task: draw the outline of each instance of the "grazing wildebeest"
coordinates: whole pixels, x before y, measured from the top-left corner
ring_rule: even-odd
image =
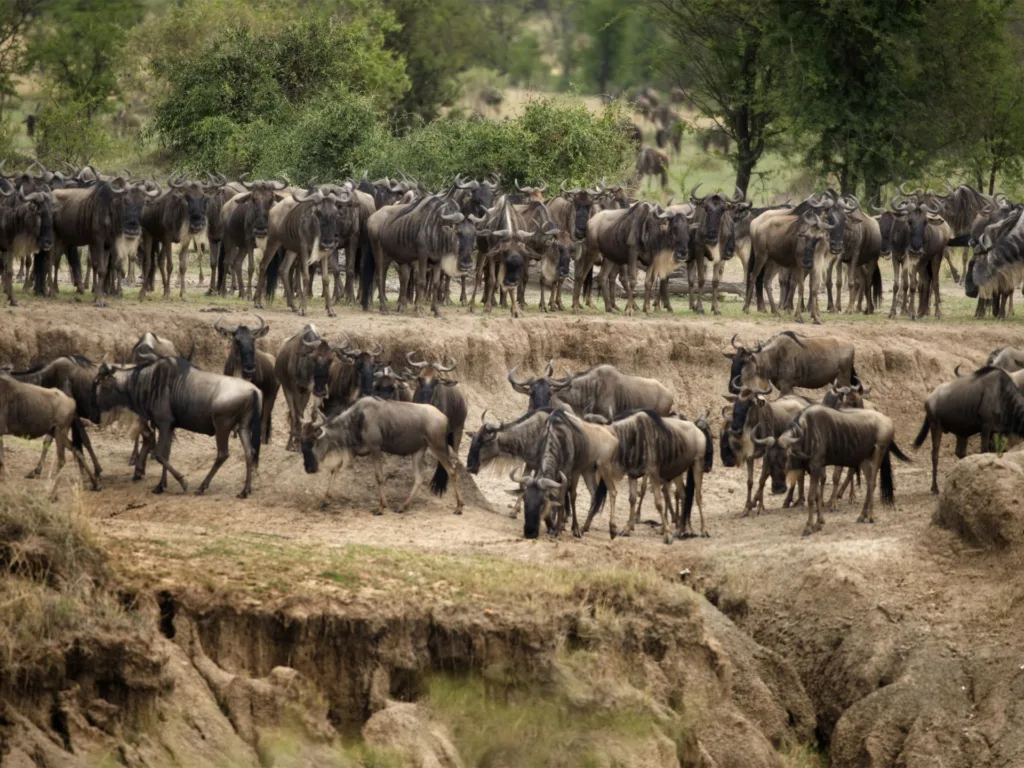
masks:
[[[227,291],[226,274],[232,275],[240,298],[250,299],[252,295],[252,278],[254,270],[254,253],[257,248],[265,253],[269,228],[269,214],[272,207],[283,198],[283,191],[288,185],[283,181],[257,181],[249,183],[243,181],[244,192],[234,195],[223,203],[219,214],[222,228],[222,266],[217,283],[217,290],[223,297]],[[242,259],[248,259],[248,282],[242,282]]]
[[[97,479],[87,466],[81,451],[84,430],[77,416],[75,402],[72,398],[60,391],[17,381],[5,372],[0,371],[0,481],[5,473],[5,464],[3,436],[9,434],[18,437],[34,438],[52,435],[57,444],[57,465],[53,475],[51,498],[55,498],[59,474],[65,463],[65,449],[69,447],[81,471],[89,478],[94,490],[100,490]]]
[[[405,308],[407,299],[405,291],[408,272],[407,268],[416,267],[415,311],[418,316],[423,316],[422,302],[427,292],[427,273],[429,267],[436,267],[451,277],[461,277],[472,269],[472,250],[477,237],[476,226],[459,212],[452,201],[440,196],[427,196],[415,203],[387,207],[377,210],[368,220],[367,229],[373,249],[381,312],[386,314],[385,280],[388,267],[392,261],[399,267],[401,281],[399,311]],[[431,293],[431,311],[436,316],[440,316],[437,300],[437,291]]]
[[[448,451],[446,436],[449,430],[446,418],[432,405],[388,401],[370,397],[361,399],[346,411],[328,420],[320,414],[314,422],[303,425],[302,450],[306,472],[312,474],[326,467],[330,472],[323,505],[329,504],[331,485],[338,470],[346,468],[354,456],[370,456],[380,496],[376,515],[382,515],[388,504],[384,489],[383,453],[413,457],[414,484],[409,495],[396,511],[402,514],[408,507],[423,481],[422,462],[427,451],[437,459],[438,466],[431,481],[431,491],[438,496],[445,495],[450,478],[456,497],[455,515],[461,514],[463,505],[456,474],[457,455]]]
[[[508,380],[514,390],[529,397],[528,412],[544,408],[564,408],[573,413],[573,407],[557,396],[553,384],[554,368],[553,359],[548,362],[543,375],[526,380],[519,380],[514,376],[518,366],[513,367],[508,374]]]
[[[21,371],[9,370],[9,375],[17,381],[48,389],[58,390],[73,398],[78,419],[91,419],[93,413],[92,384],[99,366],[81,355],[59,357],[46,363]],[[88,453],[92,462],[95,477],[97,482],[103,472],[94,451],[86,430],[82,428],[76,438]],[[38,464],[29,476],[38,477],[41,473],[49,446],[54,438],[51,434],[45,437],[41,456]]]
[[[254,299],[255,306],[259,309],[267,286],[268,270],[279,249],[283,249],[286,254],[280,268],[288,307],[305,317],[307,288],[310,284],[309,266],[311,261],[320,263],[324,299],[327,316],[334,317],[335,313],[332,308],[327,259],[337,245],[339,217],[337,203],[347,201],[351,193],[347,190],[343,191],[345,198],[332,193],[325,196],[317,189],[299,196],[295,192],[272,207],[268,218],[269,226],[265,250],[260,262],[260,272]],[[298,288],[299,306],[295,306],[291,272],[296,260],[299,274]]]
[[[577,415],[596,414],[610,419],[620,412],[644,409],[654,410],[663,415],[671,413],[674,397],[673,392],[659,382],[653,379],[624,374],[611,365],[605,364],[551,382],[551,391],[572,408]]]
[[[636,170],[641,183],[645,176],[659,176],[662,189],[668,184],[668,169],[671,164],[671,160],[667,153],[654,147],[645,147],[639,152],[636,164]]]
[[[458,387],[458,382],[441,375],[455,370],[457,363],[451,359],[448,366],[436,361],[417,361],[413,359],[413,352],[408,352],[406,356],[409,363],[416,371],[417,385],[413,397],[413,402],[433,405],[444,414],[448,421],[447,442],[457,453],[460,447],[468,411],[464,397]]]
[[[122,271],[124,261],[135,254],[142,231],[142,217],[147,200],[158,197],[162,191],[158,187],[151,189],[140,183],[131,184],[120,178],[111,182],[99,181],[87,188],[58,189],[53,193],[56,204],[54,214],[54,256],[67,252],[72,263],[72,274],[80,272],[77,259],[77,247],[88,246],[89,260],[94,273],[93,284],[94,302],[99,306],[107,306],[106,295],[113,286],[107,282],[109,276]],[[79,283],[79,293],[85,288]]]
[[[93,420],[98,422],[104,412],[120,407],[127,408],[156,427],[157,439],[153,454],[164,470],[154,493],[166,491],[168,471],[172,474],[184,492],[188,490],[187,480],[170,465],[170,448],[175,429],[216,436],[217,456],[211,469],[196,491],[197,495],[204,494],[218,470],[228,458],[228,442],[233,431],[237,431],[243,448],[247,477],[238,498],[248,498],[252,489],[252,474],[258,464],[261,440],[261,394],[255,385],[240,379],[195,369],[184,357],[167,357],[125,369],[117,369],[102,363],[94,384],[96,410]]]
[[[23,193],[19,190],[12,192],[0,192],[6,198],[0,212],[0,270],[4,290],[10,306],[17,306],[13,291],[13,263],[20,262],[35,253],[37,259],[45,258],[42,254],[49,252],[54,242],[53,216],[54,212],[53,196],[45,186],[42,191]],[[37,272],[45,278],[50,270],[44,265],[37,265]],[[45,285],[43,292],[51,296],[55,290],[56,280],[47,291]]]
[[[567,511],[571,511],[573,537],[581,537],[586,530],[580,531],[576,514],[576,497],[578,481],[583,476],[590,491],[595,489],[594,470],[601,473],[602,478],[607,478],[607,492],[611,499],[609,530],[612,539],[617,533],[614,517],[616,497],[615,477],[620,476],[614,466],[618,440],[605,426],[585,422],[559,408],[549,414],[545,427],[541,449],[540,469],[531,477],[512,477],[519,484],[524,508],[524,538],[531,539],[538,537],[542,517],[548,530],[557,535],[563,529]],[[560,510],[556,521],[552,522],[550,513],[553,508]]]
[[[988,356],[985,365],[1000,368],[1010,373],[1024,369],[1024,349],[1009,347],[1003,347],[995,350]]]
[[[319,407],[328,418],[347,408],[359,398],[374,395],[374,391],[376,364],[375,359],[384,349],[378,343],[373,351],[352,349],[347,338],[341,346],[334,348],[340,359],[332,361],[327,388],[328,394]]]
[[[509,464],[524,465],[529,472],[534,473],[540,469],[541,449],[545,425],[551,408],[543,408],[528,412],[512,422],[491,423],[486,420],[486,409],[481,417],[481,427],[472,438],[467,459],[467,469],[472,474],[477,474],[484,468]],[[515,518],[522,500],[519,496],[510,517]]]
[[[342,346],[331,343],[321,337],[313,325],[306,325],[302,332],[285,340],[279,349],[276,358],[274,372],[289,409],[290,432],[286,450],[292,451],[298,448],[302,418],[311,395],[321,400],[328,397],[331,366],[341,353]]]
[[[811,477],[808,501],[809,516],[802,535],[809,535],[823,528],[822,499],[826,467],[835,466],[860,470],[866,479],[866,499],[857,523],[873,523],[874,488],[881,472],[881,502],[888,507],[894,505],[894,488],[891,461],[891,454],[905,462],[909,461],[894,442],[894,429],[891,419],[876,411],[864,410],[836,410],[822,405],[811,405],[797,416],[784,434],[778,438],[764,438],[764,445],[776,443],[807,468]]]
[[[725,396],[732,404],[732,411],[723,430],[723,462],[726,455],[725,446],[735,465],[745,463],[747,468],[747,495],[741,517],[748,517],[752,511],[759,516],[764,510],[764,488],[768,477],[781,462],[781,478],[773,477],[773,490],[779,490],[775,480],[781,479],[784,486],[785,458],[773,454],[773,449],[755,441],[759,438],[780,436],[800,411],[809,404],[804,398],[788,395],[771,402],[765,397],[773,391],[770,386],[763,389],[743,387],[738,393]],[[754,460],[762,458],[761,472],[756,495],[753,495]]]
[[[925,404],[925,420],[913,445],[919,449],[930,432],[932,437],[932,493],[939,493],[937,477],[939,452],[943,433],[948,432],[957,436],[955,455],[960,459],[966,455],[968,438],[976,434],[981,435],[981,452],[993,451],[993,437],[997,434],[1024,436],[1024,396],[1009,375],[1001,368],[984,366],[969,376],[960,377],[940,385],[930,394]]]
[[[620,535],[628,535],[633,531],[637,517],[637,480],[645,476],[652,485],[652,492],[661,520],[661,532],[664,543],[671,544],[673,536],[669,529],[666,509],[672,509],[668,486],[675,485],[678,493],[685,472],[686,478],[685,494],[681,514],[672,514],[676,521],[676,538],[693,535],[690,520],[693,501],[697,503],[701,525],[700,536],[707,537],[702,507],[702,473],[712,471],[714,444],[709,425],[704,417],[692,422],[677,418],[664,418],[652,409],[619,414],[607,427],[618,440],[615,468],[622,473],[613,479],[617,482],[623,474],[629,478],[630,514],[626,529]],[[607,487],[606,476],[602,473],[584,529],[588,530],[592,518],[601,508]]]
[[[858,380],[854,366],[854,348],[852,344],[835,338],[798,336],[793,331],[785,331],[751,350],[736,344],[736,335],[730,341],[735,351],[723,353],[731,361],[729,392],[737,394],[741,386],[755,386],[762,382],[773,384],[783,396],[791,394],[794,387],[812,389],[827,386],[838,379],[840,385],[856,384]]]
[[[234,327],[224,327],[220,325],[221,317],[215,322],[215,330],[231,341],[224,367],[224,376],[238,376],[254,384],[262,393],[261,430],[263,444],[270,444],[272,413],[280,385],[275,376],[275,356],[257,348],[256,341],[268,333],[269,329],[262,317],[256,316],[261,323],[256,329],[242,324]]]
[[[186,295],[185,278],[189,248],[194,241],[200,248],[207,240],[207,225],[206,210],[208,193],[218,188],[219,184],[205,185],[196,180],[189,180],[185,174],[178,176],[172,174],[167,180],[168,188],[158,197],[146,206],[142,218],[142,250],[143,256],[142,283],[139,298],[144,299],[155,276],[155,269],[159,266],[165,299],[169,297],[173,272],[173,246],[178,245],[178,270],[180,286],[179,294],[182,299]]]

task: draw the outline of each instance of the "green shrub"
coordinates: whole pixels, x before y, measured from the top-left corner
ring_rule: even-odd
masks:
[[[85,103],[56,98],[46,100],[38,115],[35,138],[37,156],[42,163],[51,167],[59,167],[63,160],[79,166],[87,164],[108,151],[113,141],[112,137],[99,120],[91,120],[89,106]]]

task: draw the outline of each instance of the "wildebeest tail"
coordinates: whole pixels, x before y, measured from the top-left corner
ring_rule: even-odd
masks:
[[[894,441],[890,443],[889,450],[901,461],[905,463],[911,463],[912,460],[908,457],[902,452]]]
[[[914,442],[914,447],[919,449],[927,437],[930,430],[930,424],[927,412],[926,414],[923,425]]]
[[[687,474],[682,519],[684,528],[689,525],[695,494],[695,478],[692,466],[687,470]]]
[[[279,249],[273,256],[268,266],[266,277],[266,294],[269,300],[273,298],[276,290],[280,269],[283,263],[284,257],[284,253],[283,249]]]
[[[81,451],[84,445],[84,426],[79,418],[77,416],[72,422],[71,426],[72,444],[73,448],[78,451]]]
[[[253,454],[253,464],[254,468],[258,468],[260,450],[262,439],[262,425],[261,400],[260,393],[257,391],[252,393],[252,405],[253,411],[251,415],[250,428],[250,437]]]
[[[69,266],[71,271],[73,283],[77,286],[81,284],[82,278],[81,261],[78,247],[69,247],[66,254]],[[59,266],[59,254],[54,254],[58,264]]]
[[[856,372],[855,365],[851,362],[850,384],[855,387],[862,383],[858,376]]]
[[[876,263],[876,265],[871,280],[871,286],[873,301],[877,303],[882,301],[883,295],[882,278],[880,269]]]
[[[607,485],[602,477],[594,493],[589,514],[591,518],[598,513],[601,509],[607,496]]]
[[[52,254],[48,257],[43,257],[43,253],[36,253],[32,262],[32,270],[34,290],[35,294],[40,296],[45,295],[46,284],[46,280]]]
[[[449,474],[440,461],[431,480],[430,489],[433,494],[438,496],[442,496],[446,493],[449,481]]]
[[[376,266],[365,222],[360,224],[359,268],[360,282],[360,298],[362,309],[368,312],[372,299]]]
[[[703,467],[703,472],[709,472],[713,469],[714,446],[714,439],[709,425],[704,422],[703,426],[699,426],[705,438],[705,451]]]
[[[880,470],[880,482],[882,503],[886,506],[894,506],[894,485],[891,458],[891,454],[893,445],[890,445],[890,449],[884,454]]]
[[[226,250],[222,243],[217,249],[217,260],[216,269],[217,281],[216,290],[219,292],[225,289],[225,254]]]

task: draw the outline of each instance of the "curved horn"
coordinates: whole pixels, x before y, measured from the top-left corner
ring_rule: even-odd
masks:
[[[452,222],[457,224],[462,222],[465,218],[462,214],[457,211],[453,213],[447,214],[442,211],[440,214],[440,216],[443,220]]]
[[[763,395],[767,396],[773,392],[773,388],[770,382],[766,389],[752,389],[751,391],[756,395]]]
[[[383,346],[379,342],[375,342],[375,348],[372,352],[368,353],[374,358],[378,357],[383,351]]]
[[[735,194],[730,202],[735,204],[743,202],[745,199],[745,195],[741,191],[737,185],[735,188]]]
[[[921,203],[921,208],[927,212],[936,215],[940,214],[942,209],[940,205],[936,203],[932,204],[926,203]]]
[[[736,339],[739,335],[735,333],[730,342],[733,347],[737,350],[743,351],[744,347],[736,344]]]
[[[731,384],[732,387],[737,390],[741,390],[743,387],[740,375],[738,375],[732,379]]]
[[[960,371],[961,366],[962,368],[962,362],[955,367],[954,372],[955,376],[958,378],[961,376]]]
[[[223,316],[220,316],[215,323],[215,329],[221,334],[225,336],[232,336],[237,329],[237,325],[233,328],[221,327],[221,321],[223,320]]]
[[[450,365],[444,366],[446,365],[436,364],[435,366],[436,370],[440,373],[450,372],[456,369],[457,365],[457,361],[452,358],[445,356],[448,361],[450,361]]]
[[[511,471],[509,476],[512,481],[516,483],[521,487],[524,487],[527,483],[530,478],[526,478],[521,475],[517,476],[517,472],[519,472],[521,468],[517,467]]]
[[[497,424],[488,423],[486,417],[488,409],[484,409],[484,410],[481,416],[481,423],[484,428],[490,431],[498,431],[503,426],[501,422],[495,423]]]
[[[878,206],[875,201],[881,202],[877,196],[869,202],[870,207],[877,213],[882,214],[887,212],[886,208]]]
[[[414,351],[409,351],[406,355],[407,362],[413,367],[417,369],[421,369],[430,365],[430,363],[426,361],[417,361],[413,360]]]
[[[550,359],[546,367],[544,374],[544,378],[551,378],[554,373],[554,368],[553,359]]]
[[[515,378],[515,373],[518,369],[518,365],[513,367],[508,373],[507,378],[514,390],[523,394],[529,394],[529,389],[535,380],[534,379],[526,380],[519,380]]]
[[[276,191],[281,191],[288,187],[289,183],[287,179],[283,177],[280,177],[280,180],[274,180],[270,182],[272,188]]]
[[[699,183],[692,188],[689,195],[692,203],[693,202],[696,204],[701,204],[706,200],[707,196],[701,197],[700,198],[696,197],[696,192],[703,183]]]

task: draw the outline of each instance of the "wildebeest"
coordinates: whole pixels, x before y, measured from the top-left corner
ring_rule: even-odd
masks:
[[[702,507],[702,476],[712,470],[714,447],[713,439],[706,419],[701,418],[694,422],[676,418],[664,418],[655,411],[643,410],[618,415],[607,427],[618,440],[615,468],[622,471],[619,477],[607,478],[603,472],[583,531],[589,528],[590,520],[601,508],[608,480],[618,480],[623,474],[629,478],[630,514],[626,529],[620,535],[629,535],[634,528],[637,516],[636,491],[638,478],[646,477],[651,484],[656,507],[661,518],[663,540],[667,545],[672,541],[666,509],[672,507],[669,491],[669,485],[675,486],[678,494],[685,472],[686,482],[681,514],[673,514],[677,527],[675,535],[680,538],[692,533],[690,514],[695,499],[699,510],[702,538],[707,536]]]
[[[339,346],[334,346],[338,359],[331,363],[327,388],[328,393],[319,406],[325,416],[330,417],[347,408],[359,398],[374,395],[376,366],[375,359],[384,349],[378,343],[373,350],[365,350],[353,349],[347,339]]]
[[[543,408],[527,412],[514,421],[495,423],[488,422],[486,409],[481,417],[481,426],[471,440],[467,461],[467,470],[472,474],[478,474],[481,470],[490,466],[507,464],[524,465],[529,472],[534,473],[540,469],[541,450],[545,426],[552,408]],[[520,495],[510,517],[515,518],[522,500]]]
[[[338,470],[346,468],[354,456],[370,456],[380,496],[378,509],[373,514],[382,515],[388,504],[384,489],[383,453],[412,457],[414,474],[413,485],[409,495],[396,511],[405,512],[423,481],[422,462],[427,451],[437,459],[438,466],[431,481],[431,491],[438,496],[444,495],[450,478],[456,497],[456,514],[461,514],[463,505],[456,475],[457,456],[449,453],[445,438],[449,430],[446,417],[432,405],[387,401],[372,397],[361,399],[346,411],[328,420],[320,414],[314,422],[302,426],[302,450],[306,472],[312,474],[323,468],[330,470],[324,504],[330,501],[331,484]]]
[[[550,389],[578,415],[597,414],[609,419],[621,412],[644,409],[650,409],[667,416],[672,410],[674,395],[670,389],[653,379],[624,374],[612,365],[603,364],[558,380],[552,380]],[[552,405],[550,401],[542,405]]]
[[[178,269],[180,285],[179,296],[184,299],[186,293],[185,278],[189,248],[193,241],[199,245],[207,241],[206,197],[208,193],[218,188],[221,184],[204,185],[196,180],[189,180],[185,174],[178,176],[172,174],[167,180],[168,188],[145,207],[142,218],[143,231],[142,242],[143,261],[142,282],[139,298],[145,298],[158,265],[161,275],[164,297],[169,298],[173,273],[173,245],[178,245]]]
[[[290,432],[286,450],[296,450],[299,443],[302,418],[311,395],[321,399],[327,398],[331,366],[341,352],[341,347],[322,338],[313,325],[307,325],[301,332],[285,340],[278,351],[275,362],[274,374],[280,385],[289,410]]]
[[[93,414],[92,385],[99,366],[82,356],[74,355],[58,357],[46,363],[20,371],[9,370],[9,375],[17,381],[39,387],[58,390],[72,397],[78,418],[91,419]],[[83,427],[75,438],[88,453],[91,459],[96,480],[100,478],[102,470],[91,444],[87,431]],[[53,439],[53,435],[46,435],[39,463],[29,475],[37,478],[41,473],[49,445]]]
[[[1005,218],[986,227],[975,244],[974,255],[968,266],[965,282],[965,292],[968,297],[986,299],[1011,291],[1020,284],[1024,271],[1024,231],[1021,224],[1024,208],[1016,207]]]
[[[903,298],[903,312],[915,320],[919,315],[927,315],[929,294],[934,296],[936,318],[941,317],[940,304],[939,277],[941,262],[946,253],[948,242],[952,234],[951,227],[938,215],[941,207],[911,200],[898,204],[906,209],[909,232],[905,267],[902,277],[901,291]],[[907,302],[908,298],[910,303],[908,313]]]
[[[907,212],[902,209],[884,209],[874,206],[879,215],[875,217],[879,225],[880,243],[880,257],[891,258],[894,276],[892,291],[893,295],[889,318],[895,318],[901,282],[901,271],[904,267],[905,256],[909,241],[909,227],[907,221]]]
[[[1001,368],[1009,373],[1024,369],[1024,349],[1009,347],[1002,347],[995,350],[988,356],[985,365]]]
[[[993,437],[998,434],[1024,437],[1024,396],[1009,375],[1003,369],[985,365],[969,376],[959,377],[938,386],[926,399],[924,423],[914,443],[915,448],[920,448],[930,432],[932,437],[932,493],[939,493],[937,478],[939,452],[943,433],[948,432],[957,436],[955,455],[960,459],[966,455],[968,438],[976,434],[981,435],[981,452],[993,450]]]
[[[349,198],[332,194],[324,195],[318,190],[312,190],[299,197],[294,190],[290,196],[273,206],[268,217],[269,225],[265,250],[260,262],[258,282],[253,303],[260,309],[264,292],[267,288],[268,270],[280,247],[286,253],[280,268],[288,307],[305,317],[307,288],[310,284],[310,261],[319,262],[321,266],[322,287],[327,316],[333,317],[327,258],[337,246],[339,217],[337,202],[346,202]],[[291,272],[296,260],[299,276],[298,294],[299,306],[295,306]],[[342,194],[350,195],[347,190]]]
[[[395,400],[405,402],[412,402],[414,389],[409,382],[415,380],[413,376],[396,373],[390,366],[386,366],[381,370],[374,371],[374,376],[372,394],[384,400]]]
[[[65,463],[65,449],[70,448],[81,471],[89,478],[94,490],[99,490],[98,480],[88,467],[81,452],[84,430],[77,416],[75,402],[71,397],[60,391],[17,381],[5,372],[0,371],[0,480],[5,474],[3,435],[13,435],[17,437],[34,438],[52,435],[57,444],[57,465],[53,475],[51,498],[55,498],[59,474]]]
[[[460,277],[472,270],[472,249],[477,237],[476,226],[456,209],[453,201],[437,196],[428,196],[417,202],[399,206],[388,206],[375,212],[368,220],[367,229],[373,249],[381,312],[386,314],[385,283],[387,268],[392,261],[400,268],[416,266],[415,312],[422,317],[422,302],[427,290],[427,273],[429,267],[436,267],[451,277]],[[431,311],[436,316],[440,316],[436,291],[431,294]],[[404,309],[406,300],[405,291],[400,290],[399,310]],[[404,278],[401,285],[405,288]]]
[[[280,386],[275,376],[275,356],[256,347],[256,341],[266,336],[269,329],[262,317],[256,316],[260,323],[258,328],[241,325],[226,327],[220,325],[220,317],[215,324],[215,330],[231,341],[224,367],[224,376],[238,376],[254,384],[262,393],[261,432],[263,444],[270,444],[272,412]]]
[[[232,274],[240,298],[250,298],[254,268],[254,253],[257,248],[264,252],[269,231],[269,211],[283,197],[281,193],[288,185],[283,181],[257,181],[251,183],[241,182],[247,191],[233,196],[223,203],[220,213],[221,224],[223,228],[222,257],[223,268],[218,278],[217,290],[222,296],[227,295],[225,273]],[[245,284],[242,280],[242,260],[248,258],[248,279]]]
[[[108,291],[108,271],[119,272],[126,258],[133,256],[142,233],[142,217],[146,201],[160,195],[160,188],[150,189],[141,183],[131,183],[116,178],[113,182],[99,181],[90,187],[57,190],[53,193],[56,204],[54,216],[54,259],[66,252],[72,257],[72,272],[81,271],[77,266],[77,246],[87,246],[94,274],[93,289],[95,304],[106,307],[106,295]]]
[[[324,194],[335,193],[339,215],[338,226],[338,247],[345,250],[345,275],[344,288],[339,290],[336,276],[335,298],[340,300],[343,289],[343,300],[350,305],[356,301],[355,288],[357,277],[373,267],[373,256],[367,231],[367,223],[370,217],[376,210],[376,204],[372,195],[355,188],[350,182],[340,188],[333,186],[320,188]],[[367,285],[360,288],[368,292],[372,285],[372,280],[367,280]],[[347,200],[341,189],[348,190]]]
[[[455,370],[457,364],[455,360],[450,360],[448,366],[436,361],[415,361],[413,352],[408,352],[406,357],[410,365],[416,370],[417,383],[412,402],[435,405],[448,420],[447,442],[457,453],[460,447],[468,410],[463,396],[458,387],[458,382],[442,375]]]
[[[731,344],[735,351],[723,353],[731,362],[729,392],[737,394],[741,386],[754,386],[761,382],[770,383],[778,389],[781,395],[791,394],[794,387],[813,389],[826,386],[837,380],[840,385],[854,384],[858,381],[854,365],[854,348],[852,344],[835,338],[798,336],[793,331],[785,331],[751,350],[736,344],[736,335],[732,337]]]
[[[539,308],[543,311],[553,311],[557,308],[563,309],[561,302],[561,285],[568,278],[574,249],[573,241],[569,233],[561,228],[553,219],[545,205],[538,201],[532,201],[525,206],[522,213],[526,226],[535,233],[527,245],[536,250],[535,256],[540,258],[540,273],[539,277],[540,293]],[[544,292],[546,286],[550,288],[550,300],[546,305]],[[525,291],[526,274],[524,272],[520,285]]]
[[[195,369],[184,357],[167,357],[125,369],[116,369],[102,363],[94,384],[95,421],[99,421],[102,413],[120,407],[127,408],[156,427],[157,439],[153,454],[164,470],[154,493],[166,491],[168,471],[172,474],[184,491],[188,490],[187,480],[170,465],[170,449],[174,431],[178,429],[216,437],[217,455],[213,465],[197,490],[197,495],[205,493],[218,470],[228,458],[228,442],[233,431],[237,431],[243,450],[246,466],[246,479],[238,498],[248,498],[252,489],[252,474],[258,464],[261,440],[261,394],[255,385],[240,379]]]
[[[668,169],[672,161],[666,152],[653,147],[646,147],[641,149],[637,157],[636,168],[638,177],[642,181],[645,176],[659,176],[662,188],[668,184]]]
[[[742,201],[745,196],[737,189],[732,199],[718,193],[700,197],[696,195],[699,184],[690,191],[690,203],[695,209],[695,215],[690,216],[694,221],[694,252],[690,254],[690,262],[695,268],[688,273],[697,279],[689,280],[690,308],[699,313],[703,313],[702,296],[705,273],[705,261],[710,261],[712,266],[712,313],[720,314],[718,292],[726,261],[732,257],[735,251],[733,212],[741,213],[751,205]]]
[[[52,194],[46,187],[39,191],[24,193],[19,189],[12,192],[0,192],[6,198],[0,208],[0,270],[4,290],[10,306],[17,306],[13,291],[13,263],[20,262],[31,255],[49,252],[54,242],[53,214],[54,210]],[[49,295],[56,291],[56,279],[48,289],[44,284],[42,292]],[[36,271],[45,279],[50,270],[44,265]],[[39,255],[35,258],[45,258]]]
[[[517,379],[515,375],[518,366],[513,367],[508,374],[508,380],[514,390],[529,397],[528,412],[532,412],[544,408],[564,408],[573,413],[574,409],[557,395],[553,386],[554,366],[553,359],[548,362],[543,375],[525,380]]]
[[[831,466],[859,469],[866,478],[866,499],[857,523],[873,523],[874,487],[881,472],[881,497],[883,505],[892,506],[894,502],[894,487],[891,463],[891,454],[905,462],[910,460],[900,451],[894,440],[894,428],[891,420],[880,412],[867,410],[836,410],[822,405],[811,405],[797,416],[784,434],[778,438],[765,438],[765,444],[777,443],[810,471],[810,485],[808,504],[809,516],[802,535],[809,535],[823,528],[822,499],[826,467]]]
[[[767,397],[773,389],[769,386],[763,389],[744,387],[738,393],[725,396],[732,404],[732,411],[723,430],[723,462],[729,455],[733,464],[745,463],[747,468],[747,496],[741,516],[749,516],[752,511],[757,515],[764,512],[763,494],[766,481],[773,471],[784,476],[785,464],[784,456],[777,455],[777,450],[756,440],[768,437],[777,437],[781,435],[800,411],[809,404],[804,398],[789,395],[770,402]],[[757,493],[753,494],[754,461],[759,458],[763,459]],[[773,491],[778,490],[775,482],[777,478],[773,476]]]
[[[1004,319],[1013,313],[1013,295],[1021,276],[1017,270],[1006,270],[997,277],[984,297],[977,295],[977,289],[973,293],[977,299],[976,318],[983,319],[990,307],[994,318]],[[987,232],[1007,231],[1005,227],[995,227],[1010,218],[1015,222],[1019,219],[1024,206],[1011,204],[1001,196],[993,207],[983,209],[976,217],[971,229],[969,244],[976,257],[979,251],[979,240]],[[973,279],[973,271],[974,258],[964,266],[965,289],[969,296],[976,286]],[[967,284],[970,277],[971,284]]]
[[[224,204],[235,195],[239,193],[238,189],[241,185],[237,182],[229,183],[226,177],[220,174],[208,174],[208,180],[211,187],[206,199],[207,239],[210,273],[210,280],[206,295],[214,295],[217,291],[221,276],[224,270],[222,245],[224,226],[221,216],[221,211]],[[200,283],[202,283],[202,264],[200,260]]]
[[[540,451],[540,467],[533,477],[512,477],[519,484],[524,508],[524,538],[538,538],[540,522],[543,517],[549,531],[556,534],[561,531],[568,512],[572,514],[572,534],[576,537],[582,536],[576,514],[576,494],[579,477],[583,477],[592,493],[595,487],[594,471],[600,472],[602,478],[607,478],[606,490],[611,499],[609,518],[609,531],[612,539],[618,534],[614,519],[616,491],[614,478],[621,475],[614,467],[618,440],[605,426],[588,423],[560,409],[554,409],[548,417]],[[550,515],[552,508],[560,510],[556,522],[552,523]]]

